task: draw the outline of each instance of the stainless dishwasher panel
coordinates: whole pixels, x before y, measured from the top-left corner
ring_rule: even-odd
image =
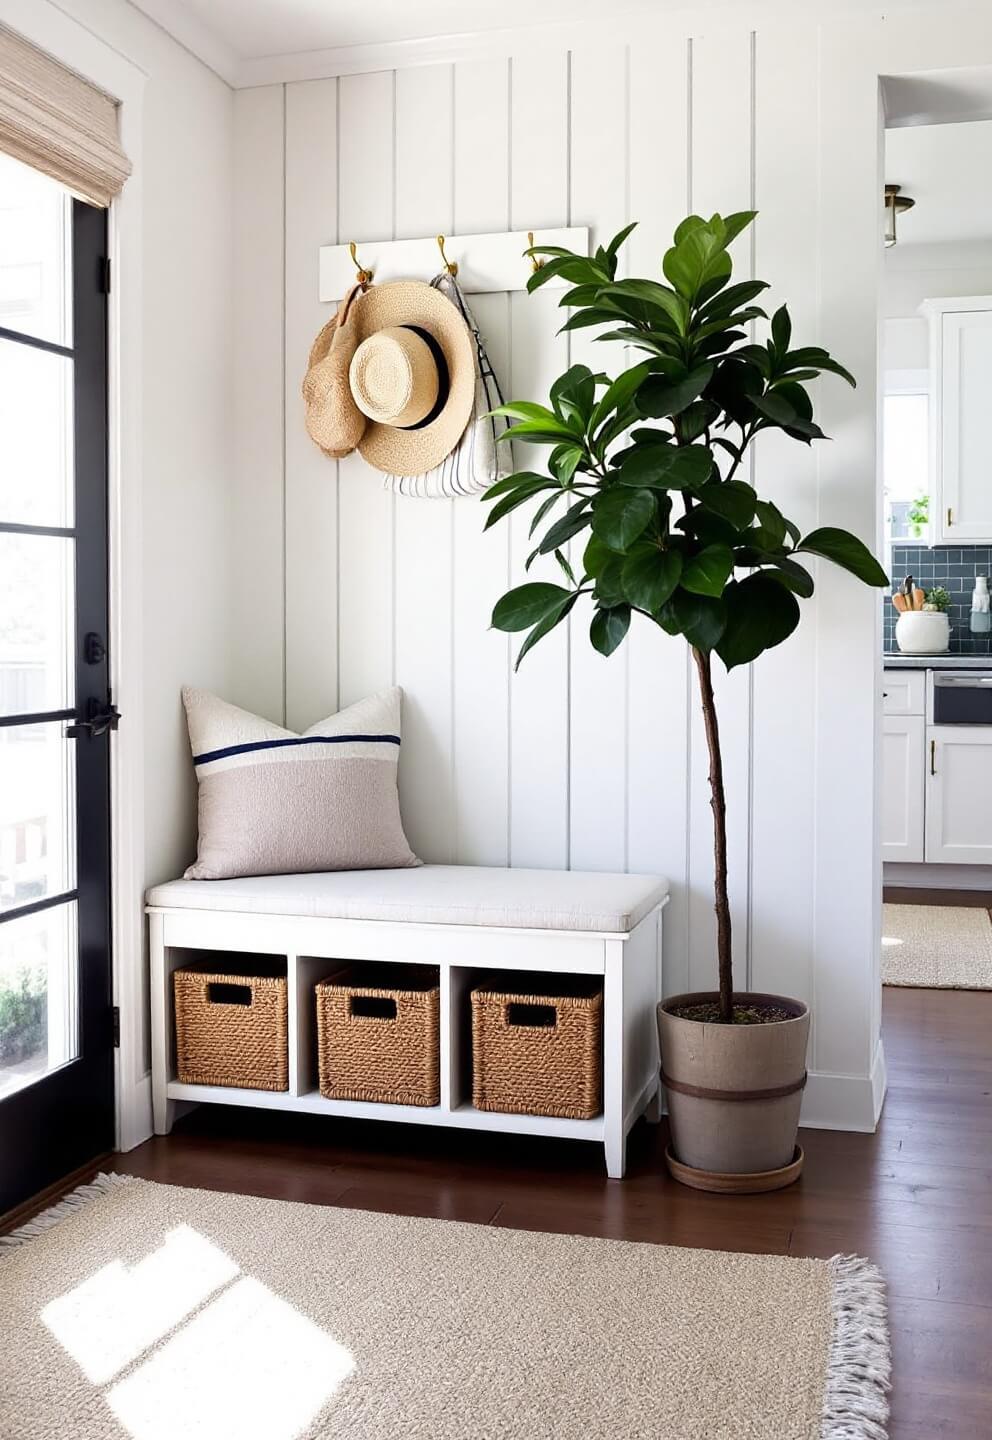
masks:
[[[937,725],[981,725],[992,726],[992,671],[937,672],[933,673],[933,723]]]

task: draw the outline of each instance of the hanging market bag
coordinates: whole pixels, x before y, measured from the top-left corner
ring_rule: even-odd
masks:
[[[512,470],[509,446],[499,444],[499,438],[510,423],[505,416],[491,416],[488,412],[503,404],[503,397],[479,330],[460,288],[452,275],[445,270],[431,281],[431,286],[447,297],[463,316],[474,343],[475,355],[475,392],[471,415],[459,441],[447,456],[432,469],[413,475],[385,474],[384,487],[401,494],[425,498],[448,498],[480,493]]]

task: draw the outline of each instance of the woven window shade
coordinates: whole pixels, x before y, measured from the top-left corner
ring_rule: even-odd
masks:
[[[0,150],[57,180],[77,195],[95,206],[106,207],[122,188],[132,168],[120,145],[117,104],[112,98],[13,32],[0,26]]]

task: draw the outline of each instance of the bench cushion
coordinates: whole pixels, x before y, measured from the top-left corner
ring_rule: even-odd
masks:
[[[468,925],[626,934],[668,894],[668,882],[657,876],[430,865],[410,870],[377,870],[282,875],[212,881],[178,880],[152,887],[146,898],[150,907],[416,923]]]

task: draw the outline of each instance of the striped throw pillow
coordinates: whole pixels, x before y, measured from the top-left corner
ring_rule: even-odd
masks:
[[[185,687],[183,695],[198,786],[199,834],[196,862],[185,871],[185,878],[205,880],[282,873],[411,867],[421,864],[408,845],[402,826],[397,785],[402,691],[396,686],[357,703],[297,734],[227,703],[205,691]]]

